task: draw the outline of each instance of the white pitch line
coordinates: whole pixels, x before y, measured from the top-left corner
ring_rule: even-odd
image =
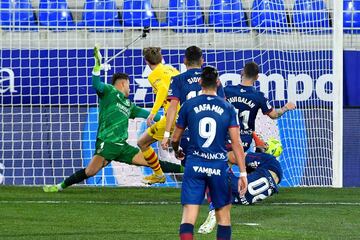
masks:
[[[253,226],[260,226],[260,224],[256,223],[235,223],[236,225],[240,225]]]
[[[19,204],[105,204],[112,205],[110,204],[119,205],[169,205],[180,204],[180,202],[174,201],[175,202],[163,201],[108,201],[80,201],[58,200],[16,200],[12,201],[8,200],[0,200],[0,204],[8,204],[12,203]],[[281,206],[302,205],[325,205],[323,206],[331,205],[335,205],[356,206],[360,206],[360,203],[354,202],[355,203],[347,202],[323,202],[325,203],[317,202],[312,203],[308,202],[284,202],[282,203],[270,203],[269,205]]]
[[[356,203],[342,202],[323,202],[325,203],[317,202],[312,203],[306,202],[292,202],[288,203],[284,202],[285,203],[271,203],[271,205],[347,205],[356,206],[360,206],[360,203],[354,202]]]
[[[4,200],[0,200],[0,204],[16,203],[17,204],[103,204],[130,205],[163,205],[180,204],[180,202],[171,202],[161,201],[157,202],[153,201],[143,201],[131,202],[133,201],[128,202],[124,202],[118,201],[120,202],[112,201],[77,201],[57,200],[28,200],[22,201],[18,200],[12,201]]]

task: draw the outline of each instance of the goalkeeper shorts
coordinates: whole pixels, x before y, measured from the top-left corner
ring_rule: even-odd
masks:
[[[132,164],[132,161],[135,155],[139,153],[140,149],[130,145],[126,142],[117,143],[105,142],[100,139],[97,139],[96,144],[96,149],[94,155],[98,155],[104,157],[107,161],[111,161],[112,160],[129,164]]]

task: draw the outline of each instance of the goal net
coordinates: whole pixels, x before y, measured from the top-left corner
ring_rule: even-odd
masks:
[[[329,1],[308,1],[316,3],[302,4],[297,1],[259,1],[255,0],[231,1],[184,1],[152,1],[152,6],[143,1],[105,1],[116,5],[111,6],[97,2],[85,1],[84,6],[73,0],[67,0],[67,8],[48,7],[49,11],[62,14],[40,17],[46,10],[36,1],[31,1],[27,8],[20,10],[18,6],[1,4],[1,11],[10,13],[9,21],[2,20],[0,44],[0,183],[12,185],[40,185],[57,183],[89,163],[94,152],[97,126],[97,96],[91,86],[91,73],[93,65],[92,50],[95,43],[101,44],[105,58],[110,58],[139,36],[143,26],[151,25],[151,31],[147,38],[137,42],[111,63],[111,70],[101,76],[107,83],[114,72],[126,72],[131,78],[131,98],[138,106],[151,108],[155,97],[146,78],[151,70],[146,66],[142,56],[142,47],[161,46],[165,63],[174,66],[182,72],[186,70],[183,61],[184,49],[194,44],[203,49],[205,64],[218,67],[222,84],[240,84],[240,71],[246,62],[254,61],[260,65],[261,73],[257,88],[263,91],[275,108],[281,107],[288,101],[296,102],[297,109],[287,113],[277,121],[271,120],[260,112],[255,130],[265,138],[274,137],[281,140],[284,150],[279,160],[284,171],[282,186],[331,186],[333,177],[333,138],[334,134],[333,107],[334,92],[333,65],[333,8]],[[89,185],[141,186],[140,179],[150,173],[150,169],[114,162],[94,177],[85,182]],[[129,143],[136,145],[137,138],[146,128],[144,120],[136,119],[130,122],[129,133]],[[182,178],[169,173],[165,186],[179,186]],[[171,152],[159,151],[160,159],[176,162]],[[35,14],[33,18],[17,19],[16,11]],[[63,25],[51,25],[57,21],[66,21]],[[190,6],[181,6],[185,2],[196,2]],[[143,9],[134,11],[135,6]]]

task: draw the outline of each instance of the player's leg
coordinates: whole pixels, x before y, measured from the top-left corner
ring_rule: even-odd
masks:
[[[105,160],[105,158],[99,155],[94,155],[91,161],[87,167],[80,170],[79,170],[70,176],[68,177],[62,182],[56,185],[43,186],[43,190],[46,192],[56,192],[61,191],[66,188],[70,186],[81,182],[92,176],[96,175],[99,171],[109,163],[109,161]]]
[[[155,174],[149,176],[145,178],[143,182],[149,184],[153,184],[154,182],[158,182],[158,179],[163,179],[165,182],[165,177],[161,167],[159,163],[158,156],[154,150],[151,146],[152,143],[162,140],[166,123],[166,118],[163,117],[157,122],[147,129],[140,138],[137,143],[145,159],[148,164],[148,166],[152,168]]]
[[[216,219],[218,223],[217,234],[217,239],[231,239],[231,234],[230,213],[232,197],[231,194],[231,182],[229,177],[228,166],[227,162],[218,161],[220,162],[213,162],[211,168],[215,169],[217,174],[213,174],[208,177],[208,185],[210,194],[215,211]]]
[[[198,233],[205,234],[211,233],[215,227],[217,223],[216,220],[215,209],[211,201],[209,203],[209,210],[208,215],[206,219],[203,224],[199,227]]]
[[[199,212],[200,206],[201,205],[187,204],[183,206],[183,211],[181,223],[179,231],[180,239],[181,240],[191,240],[193,239],[194,231],[194,226]]]
[[[183,240],[189,240],[193,239],[193,234],[194,225],[196,221],[201,203],[202,203],[205,192],[206,184],[206,174],[197,172],[193,169],[197,169],[202,165],[200,160],[193,161],[189,160],[188,161],[185,168],[181,192],[181,202],[183,206],[183,212],[182,219],[179,231],[180,239]]]
[[[44,192],[56,192],[61,191],[66,188],[72,185],[83,181],[88,178],[93,176],[109,163],[110,162],[105,159],[112,159],[107,157],[109,150],[111,151],[111,149],[108,144],[99,139],[97,139],[96,144],[96,149],[95,154],[87,167],[80,170],[79,170],[67,178],[62,182],[56,185],[48,185],[43,187]]]
[[[184,168],[182,165],[166,161],[159,160],[159,162],[164,173],[182,173],[184,172]],[[132,159],[132,165],[145,166],[149,166],[143,155],[144,154],[140,151],[138,151],[138,152]]]
[[[231,218],[230,216],[231,204],[229,204],[225,206],[215,210],[216,217],[217,223],[218,221],[217,234],[217,239],[226,240],[230,240],[231,238]]]

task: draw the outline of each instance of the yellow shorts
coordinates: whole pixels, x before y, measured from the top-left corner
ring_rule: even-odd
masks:
[[[164,115],[160,120],[147,129],[147,134],[153,138],[159,141],[161,141],[163,138],[165,132],[166,122],[166,118]],[[175,120],[174,122],[171,129],[171,133],[173,132],[175,125]]]

